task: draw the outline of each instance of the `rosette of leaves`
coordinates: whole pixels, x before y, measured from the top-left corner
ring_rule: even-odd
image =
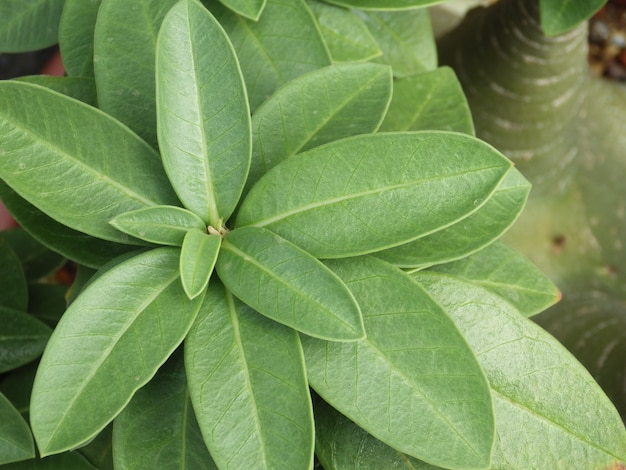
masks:
[[[515,220],[526,200],[530,185],[499,151],[475,137],[466,102],[450,69],[437,68],[432,36],[423,1],[359,2],[367,11],[301,0],[254,2],[66,0],[58,34],[69,77],[0,83],[0,173],[2,198],[21,225],[64,256],[99,271],[83,284],[53,332],[36,371],[29,411],[31,427],[41,455],[65,465],[71,449],[92,447],[84,464],[102,466],[93,456],[107,441],[111,421],[113,462],[116,468],[312,468],[315,453],[324,468],[384,468],[398,461],[408,468],[511,468],[509,462],[553,465],[570,456],[585,466],[609,465],[625,458],[624,429],[617,413],[590,376],[557,342],[526,318],[558,300],[558,291],[528,260],[496,240]],[[89,87],[97,92],[97,108],[51,89],[78,97]],[[377,11],[383,4],[401,11]]]
[[[534,185],[527,209],[507,239],[542,268],[563,292],[563,301],[536,319],[572,350],[600,383],[624,417],[626,413],[624,334],[626,330],[625,289],[626,257],[622,240],[626,233],[623,176],[626,172],[624,153],[625,146],[626,86],[591,75],[587,61],[587,29],[585,24],[572,22],[567,32],[554,36],[545,36],[540,20],[543,11],[536,1],[503,1],[488,9],[478,9],[468,15],[465,23],[441,41],[442,58],[455,68],[463,85],[474,116],[477,133],[509,156]],[[595,3],[597,8],[606,2],[571,2],[584,9]]]

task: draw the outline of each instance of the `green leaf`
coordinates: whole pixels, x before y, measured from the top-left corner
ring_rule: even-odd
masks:
[[[185,336],[195,317],[202,301],[202,296],[189,302],[180,284],[178,264],[179,250],[167,247],[153,250],[133,257],[108,270],[89,285],[70,306],[54,331],[40,364],[35,381],[31,403],[31,425],[42,456],[60,452],[82,445],[103,429],[127,404],[136,390],[147,383]]]
[[[196,321],[185,342],[185,361],[191,397],[205,441],[219,469],[311,469],[313,464],[313,423],[310,396],[305,373],[301,346],[297,334],[291,329],[265,318],[233,297],[218,281],[210,285],[203,305]]]
[[[188,297],[192,299],[201,294],[207,286],[218,256],[222,239],[221,235],[217,234],[208,234],[204,231],[193,229],[185,235],[180,258],[180,268],[182,285]]]
[[[192,229],[206,231],[206,226],[200,217],[185,209],[174,206],[156,206],[123,213],[113,218],[109,223],[117,229],[136,238],[153,243],[166,245],[181,246],[186,233]]]
[[[3,101],[0,117],[0,177],[23,198],[54,219],[74,229],[102,239],[124,243],[133,243],[127,236],[114,229],[108,222],[114,216],[128,211],[160,204],[176,204],[176,198],[172,193],[156,153],[133,133],[106,114],[85,104],[44,88],[26,83],[5,81],[0,84],[0,95]]]
[[[9,208],[13,216],[20,225],[36,242],[36,251],[34,251],[38,256],[24,265],[25,273],[30,280],[35,280],[48,272],[41,269],[46,269],[57,259],[57,263],[62,263],[62,256],[89,267],[97,268],[116,257],[135,248],[131,246],[105,241],[71,229],[49,217],[41,211],[21,197],[0,179],[0,198],[5,206]],[[27,254],[29,259],[33,256],[33,251]]]
[[[354,62],[371,60],[382,55],[382,51],[364,23],[354,12],[347,9],[326,4],[316,0],[308,0],[307,4],[315,15],[321,31],[330,53],[333,62]]]
[[[477,355],[490,383],[494,400],[497,433],[492,458],[492,469],[560,468],[574,462],[578,468],[611,468],[626,459],[626,429],[614,407],[591,376],[560,343],[528,319],[524,318],[508,303],[489,291],[472,283],[444,274],[426,271],[413,274],[413,278],[423,285],[450,314]]]
[[[0,382],[0,391],[12,404],[28,422],[29,414],[29,404],[32,387],[35,375],[38,365],[38,361],[33,361],[26,365],[2,375],[2,379]]]
[[[385,114],[391,96],[392,78],[388,67],[367,63],[338,65],[323,68],[292,80],[278,91],[256,111],[252,118],[253,140],[252,162],[247,185],[251,187],[262,175],[282,161],[302,151],[345,137],[377,131]]]
[[[66,261],[63,257],[47,248],[32,237],[24,230],[20,227],[0,232],[0,239],[6,240],[19,261],[27,282],[32,283],[52,274],[60,268]],[[26,311],[26,303],[21,307],[13,307],[21,310]],[[17,287],[14,287],[14,292],[18,291]],[[32,285],[27,289],[24,287],[28,291]]]
[[[162,20],[177,0],[146,0],[138,1],[118,0],[103,0],[98,13],[94,38],[94,65],[98,95],[99,107],[128,126],[155,148],[157,144],[155,86],[155,55],[157,36]]]
[[[549,36],[553,36],[564,33],[591,18],[601,7],[607,3],[607,0],[540,0],[540,16],[542,29]]]
[[[395,80],[393,95],[388,112],[379,130],[386,131],[450,130],[466,133],[471,135],[475,134],[470,110],[466,98],[453,70],[447,67],[440,67],[432,71],[421,73],[413,76]]]
[[[97,16],[102,0],[65,0],[59,27],[59,43],[64,69],[69,77],[94,77],[94,35]]]
[[[366,10],[407,10],[431,5],[445,1],[446,0],[322,0],[328,3],[350,8],[356,8]]]
[[[91,441],[86,445],[77,450],[83,456],[95,467],[99,470],[114,470],[112,442],[112,433],[113,425],[111,423]]]
[[[39,50],[53,45],[57,42],[58,28],[63,6],[65,0],[3,0],[0,4],[0,16],[2,20],[0,24],[0,52],[22,52]]]
[[[28,312],[47,325],[51,327],[55,327],[66,309],[67,303],[65,296],[68,290],[68,286],[57,284],[29,284]]]
[[[437,66],[437,54],[436,47],[427,9],[412,10],[396,12],[391,11],[371,12],[360,12],[359,14],[367,25],[371,33],[378,42],[383,52],[383,57],[375,60],[392,65],[394,77],[404,77],[430,70],[434,70]]]
[[[33,439],[28,425],[20,413],[2,393],[0,393],[0,465],[23,460],[30,459],[35,457],[35,451]]]
[[[26,311],[28,303],[28,289],[25,275],[20,260],[6,240],[2,239],[3,233],[0,232],[0,282],[2,285],[2,290],[0,290],[0,307],[6,307],[17,310]]]
[[[17,368],[34,360],[40,356],[44,349],[52,330],[47,326],[32,316],[22,312],[5,307],[0,307],[0,323],[2,327],[0,334],[0,372],[5,372]]]
[[[250,164],[251,141],[250,114],[243,80],[235,54],[226,34],[212,15],[197,0],[181,0],[164,19],[157,43],[157,104],[158,138],[164,167],[175,190],[185,206],[217,229],[222,220],[227,220],[235,208],[243,189]]]
[[[20,77],[14,79],[17,81],[31,83],[45,87],[83,102],[92,106],[97,106],[97,97],[96,93],[95,82],[92,78],[78,77],[55,76],[39,75]]]
[[[406,274],[385,262],[368,257],[339,260],[326,262],[348,285],[362,308],[367,339],[352,343],[331,343],[301,336],[309,383],[322,398],[374,436],[398,450],[430,463],[450,468],[488,468],[494,433],[493,410],[487,382],[474,355],[452,321],[438,304]]]
[[[451,263],[433,267],[432,270],[450,275],[468,281],[489,291],[501,297],[511,303],[523,316],[531,316],[540,312],[559,301],[561,296],[557,288],[539,269],[520,253],[501,242],[496,242],[470,257]]]
[[[493,148],[478,140],[462,134],[432,131],[428,132],[363,135],[336,141],[313,149],[286,160],[265,175],[252,189],[242,204],[237,220],[237,226],[253,225],[267,228],[319,258],[333,258],[359,255],[403,244],[446,227],[466,217],[480,208],[493,192],[512,164]]]
[[[229,290],[236,296],[262,314],[276,321],[309,335],[329,340],[344,341],[354,341],[365,337],[359,308],[351,293],[339,278],[314,257],[268,230],[255,227],[245,227],[230,232],[224,240],[216,266],[220,278]]]
[[[175,353],[148,384],[137,392],[129,404],[114,421],[113,435],[114,461],[116,469],[151,470],[173,468],[196,470],[217,469],[204,443],[191,403],[186,379],[182,354]]]
[[[266,4],[266,0],[219,0],[220,2],[231,10],[238,14],[254,21],[257,21],[261,15]]]
[[[225,8],[215,0],[204,0],[230,37],[240,63],[248,93],[250,107],[253,111],[282,85],[301,75],[330,64],[330,57],[316,22],[304,0],[268,0],[262,15],[257,23],[235,14]]]
[[[69,452],[59,455],[51,456],[44,458],[39,458],[15,463],[11,464],[10,470],[102,470],[92,465],[80,452]]]
[[[453,225],[403,245],[374,253],[375,256],[400,267],[420,269],[431,265],[438,264],[460,259],[481,249],[498,239],[516,220],[523,208],[531,188],[530,184],[515,168],[511,168],[488,200],[480,209],[464,219]]]

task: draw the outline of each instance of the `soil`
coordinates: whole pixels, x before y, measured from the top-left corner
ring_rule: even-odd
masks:
[[[614,80],[626,82],[626,0],[611,0],[590,20],[589,31],[589,60],[591,69],[595,75]]]

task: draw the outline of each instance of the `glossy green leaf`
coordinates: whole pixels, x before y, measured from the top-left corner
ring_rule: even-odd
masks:
[[[441,67],[432,71],[421,73],[413,76],[395,80],[393,95],[388,111],[382,124],[380,130],[387,131],[451,130],[474,135],[474,129],[471,113],[466,98],[453,70],[447,67]]]
[[[626,460],[626,431],[618,413],[591,376],[562,345],[531,321],[522,317],[513,306],[487,290],[472,283],[444,274],[426,271],[411,275],[429,291],[453,318],[476,353],[490,383],[494,400],[497,431],[491,465],[492,469],[567,468],[573,463],[580,468],[618,468],[617,463]]]
[[[0,239],[5,240],[19,260],[22,269],[28,283],[33,283],[45,277],[55,273],[66,261],[62,256],[46,247],[40,243],[26,232],[23,228],[19,227],[0,232]],[[21,307],[14,307],[26,312],[26,303]],[[17,288],[15,288],[14,292],[17,292]]]
[[[432,270],[448,274],[470,282],[492,292],[508,301],[524,316],[531,316],[544,310],[560,300],[561,294],[557,288],[539,269],[520,253],[501,242],[496,242],[470,257],[451,263],[433,267]]]
[[[33,439],[28,425],[20,413],[2,393],[0,393],[0,465],[23,460],[30,459],[35,457],[35,451]]]
[[[254,21],[257,21],[261,15],[266,4],[266,0],[219,0],[220,2],[231,10],[238,14]]]
[[[353,296],[341,280],[320,262],[304,251],[266,229],[254,227],[246,227],[230,232],[223,242],[216,268],[221,280],[235,295],[263,315],[309,335],[330,340],[353,341],[364,337],[363,325],[359,308]]]
[[[71,77],[94,77],[94,33],[97,16],[102,0],[65,0],[59,27],[59,45],[66,74]]]
[[[65,0],[3,0],[0,4],[0,52],[22,52],[39,50],[53,45],[57,42],[59,22]]]
[[[398,266],[408,268],[422,268],[459,259],[475,252],[483,248],[498,239],[516,220],[523,208],[531,188],[530,184],[515,168],[511,168],[489,199],[480,209],[464,219],[453,225],[403,245],[374,253],[375,256]]]
[[[601,7],[607,3],[607,0],[540,0],[540,15],[542,28],[547,35],[553,36],[564,33],[591,18]]]
[[[15,80],[42,86],[76,99],[92,106],[96,106],[97,102],[97,98],[95,86],[95,82],[93,78],[79,77],[56,76],[40,75],[34,75],[32,76],[19,77]]]
[[[385,262],[369,257],[339,260],[330,260],[326,263],[345,281],[362,307],[367,339],[352,343],[331,343],[301,336],[309,383],[322,398],[374,436],[400,451],[430,463],[450,468],[488,468],[494,433],[493,411],[488,384],[474,355],[446,312],[416,283],[406,274]]]
[[[207,286],[218,256],[222,238],[220,234],[208,234],[204,231],[193,229],[186,233],[182,247],[180,259],[180,268],[182,285],[188,297],[192,299],[201,294]]]
[[[195,317],[202,301],[202,296],[190,302],[180,285],[178,263],[180,250],[168,247],[152,250],[131,258],[108,270],[85,288],[81,294],[70,306],[57,326],[42,358],[35,381],[31,403],[31,424],[40,451],[43,456],[74,448],[87,442],[106,426],[127,404],[136,390],[147,383],[185,336]]]
[[[367,61],[382,55],[382,51],[364,23],[353,11],[321,2],[317,0],[308,0],[307,4],[315,15],[321,31],[330,53],[333,62],[348,62]]]
[[[0,307],[6,307],[17,310],[26,311],[28,300],[28,289],[25,275],[20,260],[6,240],[2,239],[2,235],[0,232],[0,282],[2,285],[0,292]]]
[[[42,256],[42,260],[38,256],[23,267],[29,280],[36,280],[49,271],[44,271],[56,258],[60,264],[62,256],[86,266],[97,268],[114,258],[137,247],[101,240],[69,228],[51,218],[21,197],[0,179],[0,198],[4,205],[8,207],[14,217],[23,229],[27,231],[37,242],[36,251],[29,251],[29,258],[35,253]]]
[[[181,0],[164,19],[157,43],[157,104],[158,138],[164,167],[177,194],[186,207],[216,228],[231,215],[243,190],[250,163],[251,146],[250,115],[244,83],[234,51],[224,31],[212,15],[197,0]]]
[[[153,243],[177,246],[181,246],[186,233],[191,229],[196,229],[206,231],[206,226],[200,217],[185,209],[174,206],[156,206],[123,213],[113,218],[109,223],[117,229],[131,236]]]
[[[466,217],[480,208],[493,192],[512,164],[493,148],[478,140],[462,134],[432,131],[428,132],[365,135],[336,141],[313,149],[286,160],[265,175],[252,189],[243,202],[237,220],[237,226],[252,225],[269,229],[317,257],[330,258],[352,256],[380,250],[403,244],[446,227]]]
[[[185,361],[191,397],[206,444],[220,469],[312,469],[314,437],[311,404],[301,347],[297,334],[291,329],[267,319],[240,302],[217,282],[211,284],[197,319],[185,342]]]
[[[31,315],[5,307],[0,307],[0,325],[2,325],[0,332],[0,372],[11,370],[28,363],[34,360],[41,355],[52,331],[51,329]]]
[[[383,57],[378,60],[393,66],[394,77],[404,77],[430,70],[434,70],[437,66],[437,53],[429,17],[427,9],[414,10],[395,12],[390,11],[372,12],[361,12],[360,15],[367,25],[371,33],[378,42],[383,52]]]
[[[431,5],[445,1],[446,0],[322,0],[328,3],[350,8],[356,8],[366,10],[407,10]]]
[[[94,38],[94,65],[98,94],[98,102],[101,109],[127,125],[156,149],[157,143],[155,86],[155,55],[157,36],[162,20],[177,0],[146,0],[138,1],[118,0],[103,0],[98,13]]]
[[[176,468],[194,470],[210,470],[217,469],[204,443],[191,403],[184,368],[183,355],[176,352],[147,385],[138,391],[128,405],[114,421],[113,439],[114,461],[116,470],[150,470]]]
[[[316,22],[304,0],[268,0],[259,21],[255,22],[235,14],[225,8],[215,0],[204,0],[230,37],[238,58],[246,84],[251,109],[254,110],[281,86],[296,77],[324,66],[330,65],[330,57]]]
[[[106,114],[85,104],[41,87],[25,83],[8,81],[0,83],[0,94],[4,102],[0,114],[0,177],[21,196],[51,217],[74,229],[102,239],[124,243],[133,243],[127,236],[114,229],[108,222],[114,216],[128,211],[160,204],[176,204],[176,198],[172,193],[156,153],[133,133]]]
[[[391,96],[392,78],[388,67],[368,63],[362,64],[336,65],[320,69],[292,80],[277,92],[256,111],[252,118],[253,140],[253,151],[248,186],[252,186],[262,175],[285,159],[302,151],[345,137],[377,131],[385,114]]]

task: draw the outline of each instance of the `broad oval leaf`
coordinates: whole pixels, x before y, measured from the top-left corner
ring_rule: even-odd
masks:
[[[50,328],[29,314],[25,313],[5,307],[0,307],[0,323],[2,326],[0,333],[0,372],[5,372],[17,368],[34,360],[40,356],[44,349],[52,331]]]
[[[338,341],[355,341],[365,337],[359,307],[348,289],[339,278],[319,261],[304,251],[266,229],[254,227],[243,227],[232,232],[224,239],[216,267],[221,280],[237,297],[265,316],[311,336]]]
[[[349,8],[356,8],[364,10],[404,10],[417,8],[431,5],[443,2],[444,0],[323,0],[325,2]]]
[[[428,132],[362,135],[337,141],[313,149],[286,160],[265,175],[252,189],[243,202],[237,218],[237,226],[250,225],[267,228],[319,258],[337,258],[368,253],[403,244],[451,225],[479,209],[488,199],[511,166],[510,162],[492,147],[474,138],[461,134],[434,131]]]
[[[114,466],[118,470],[150,470],[176,468],[194,470],[218,470],[203,441],[190,399],[184,368],[183,355],[177,352],[164,365],[147,385],[138,391],[128,405],[114,421],[113,432]]]
[[[0,290],[0,307],[6,307],[17,310],[26,311],[28,302],[28,288],[25,275],[20,260],[13,250],[8,242],[0,237],[0,281],[2,284],[2,290]]]
[[[255,109],[282,85],[303,74],[331,64],[330,57],[314,17],[304,0],[268,0],[262,15],[257,22],[247,19],[228,10],[216,0],[204,0],[203,2],[216,17],[229,35],[239,60],[247,89],[251,111]]]
[[[185,341],[185,362],[191,397],[206,444],[220,469],[272,469],[307,470],[312,468],[314,435],[311,403],[300,342],[296,332],[264,317],[235,298],[217,282],[211,284],[195,324]]]
[[[231,10],[238,14],[254,21],[257,21],[261,15],[266,4],[266,0],[219,0],[220,2]]]
[[[487,381],[473,353],[443,308],[406,274],[385,262],[369,257],[339,260],[330,260],[326,263],[344,280],[362,306],[367,339],[352,343],[331,343],[301,336],[309,383],[322,398],[374,436],[400,451],[435,465],[451,468],[488,468],[494,434],[493,409]]]
[[[156,149],[157,145],[155,86],[155,55],[157,36],[161,23],[169,10],[176,4],[178,0],[146,0],[138,1],[118,0],[102,0],[97,18],[94,36],[94,67],[98,93],[98,104],[101,109],[127,125]]]
[[[530,184],[515,168],[511,168],[487,202],[476,212],[455,224],[451,226],[403,245],[374,253],[374,256],[389,262],[399,267],[421,269],[428,266],[453,261],[469,255],[478,251],[498,239],[516,220],[523,208],[531,188]]]
[[[71,77],[94,77],[94,35],[97,16],[102,0],[65,0],[60,22],[58,39],[65,72]]]
[[[378,129],[388,107],[392,89],[392,80],[390,68],[368,63],[330,66],[320,69],[292,80],[279,90],[256,111],[252,118],[253,140],[252,162],[247,185],[252,186],[261,176],[286,158],[313,147],[345,137],[373,132]]]
[[[131,236],[153,243],[166,245],[181,246],[187,232],[192,229],[206,230],[206,226],[199,216],[185,209],[174,206],[156,206],[124,213],[113,218],[109,223],[117,229]]]
[[[196,297],[202,293],[208,284],[216,262],[222,239],[221,235],[217,234],[208,234],[204,231],[193,229],[186,233],[182,247],[180,259],[180,268],[182,285],[188,297],[192,299]]]
[[[537,468],[566,468],[574,461],[579,468],[619,468],[618,463],[626,461],[626,429],[612,403],[585,369],[560,343],[498,296],[470,282],[439,273],[424,271],[411,276],[425,287],[450,314],[475,352],[488,378],[494,400],[497,433],[492,456],[492,469],[499,470]]]
[[[382,55],[382,51],[364,23],[353,11],[324,3],[318,0],[308,0],[307,4],[315,15],[321,31],[332,58],[333,62],[350,62],[367,61]]]
[[[564,33],[591,18],[601,7],[607,3],[607,0],[539,0],[540,16],[542,29],[547,35],[552,36]]]
[[[0,425],[0,465],[30,459],[35,457],[35,451],[33,439],[28,425],[20,413],[2,393],[0,393]]]
[[[513,305],[524,316],[531,316],[540,312],[559,301],[561,297],[561,293],[548,277],[541,273],[537,267],[520,253],[501,242],[495,242],[469,257],[451,263],[434,266],[431,270],[447,274],[468,281],[489,291],[501,297]]]
[[[80,446],[95,436],[123,409],[137,389],[146,384],[183,339],[194,320],[202,301],[202,295],[190,302],[183,289],[179,277],[179,249],[166,247],[149,251],[131,258],[109,269],[88,285],[68,309],[55,329],[41,361],[34,384],[30,410],[32,427],[41,455],[45,456]]]
[[[236,56],[226,34],[215,18],[196,0],[181,0],[168,14],[162,24],[157,43],[156,74],[158,139],[164,166],[174,189],[185,206],[215,228],[231,215],[242,193],[250,165],[251,143],[250,114],[243,80]]]
[[[127,236],[114,229],[108,222],[114,216],[124,212],[160,204],[176,204],[177,200],[164,173],[156,152],[120,123],[104,113],[83,103],[36,85],[9,81],[0,83],[0,94],[4,102],[0,114],[0,177],[23,198],[51,217],[73,229],[103,239],[123,243],[133,243]]]
[[[34,51],[54,45],[58,39],[58,27],[65,0],[3,0],[0,4],[0,16],[2,20],[0,24],[0,52],[21,52]]]
[[[471,112],[462,88],[453,70],[447,67],[440,67],[435,70],[400,79],[395,80],[392,100],[380,130],[386,131],[447,130],[461,132],[471,135],[475,135]]]

